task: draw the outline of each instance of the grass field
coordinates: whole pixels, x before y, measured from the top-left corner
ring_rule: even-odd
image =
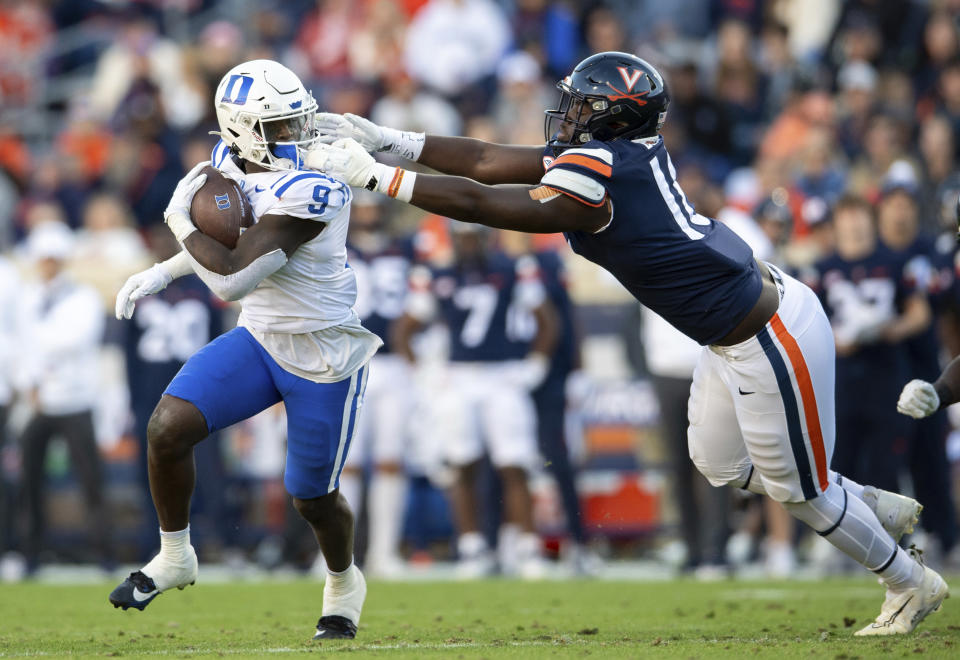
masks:
[[[527,657],[654,658],[832,658],[911,657],[960,658],[960,601],[949,601],[910,637],[861,639],[851,634],[878,614],[883,592],[876,582],[867,579],[814,582],[632,582],[588,581],[525,583],[498,580],[470,583],[371,583],[357,640],[314,643],[309,639],[320,611],[321,585],[311,581],[200,585],[162,595],[143,612],[115,610],[106,600],[112,584],[72,586],[27,583],[0,586],[0,657],[61,656],[69,654],[102,657],[167,655],[177,657],[288,657],[319,653],[343,653],[350,658],[523,658]]]

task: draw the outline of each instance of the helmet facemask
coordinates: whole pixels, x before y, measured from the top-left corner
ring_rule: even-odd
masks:
[[[316,105],[312,104],[303,110],[293,113],[270,117],[260,117],[251,113],[241,113],[235,122],[247,132],[248,136],[236,135],[224,136],[228,143],[235,144],[241,158],[271,170],[294,170],[299,168],[303,161],[301,151],[307,151],[316,143],[318,132],[314,124]],[[243,145],[243,141],[248,141],[250,145]],[[231,135],[236,131],[229,129]]]
[[[609,105],[606,99],[595,97],[588,97],[568,85],[569,78],[557,83],[557,87],[560,91],[560,97],[556,108],[544,111],[546,115],[544,130],[547,144],[558,152],[564,149],[582,145],[592,140],[593,136],[588,125],[590,118],[596,113],[606,111]],[[565,125],[570,125],[572,129],[569,138],[565,140],[561,134]]]
[[[316,108],[312,107],[298,113],[259,119],[257,132],[266,144],[265,154],[268,163],[260,162],[262,166],[272,169],[298,169],[302,164],[301,150],[308,151],[316,142],[318,135],[314,122]]]

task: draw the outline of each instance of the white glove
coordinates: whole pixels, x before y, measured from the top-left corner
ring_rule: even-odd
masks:
[[[919,419],[925,418],[937,411],[940,406],[940,398],[932,384],[923,380],[915,379],[907,383],[902,390],[897,406],[898,412]]]
[[[318,142],[325,144],[330,144],[345,138],[356,140],[367,152],[386,151],[413,161],[419,160],[425,141],[425,134],[395,129],[378,125],[360,116],[348,113],[341,115],[333,113],[318,113],[315,117],[315,126],[320,134]]]
[[[379,163],[355,140],[348,138],[338,140],[332,144],[320,144],[306,154],[304,162],[307,167],[321,171],[354,187],[361,187],[371,190],[379,190],[382,181],[392,176],[396,169]]]
[[[162,291],[172,281],[173,277],[159,263],[146,270],[130,276],[117,294],[115,306],[115,314],[117,319],[130,319],[133,314],[136,301],[146,296]]]
[[[343,114],[329,113],[317,113],[314,120],[314,124],[320,135],[318,141],[324,144],[330,144],[342,138],[350,138],[355,140],[368,152],[382,151],[387,148],[383,128],[364,118],[350,113]]]
[[[182,243],[190,234],[197,230],[190,217],[190,210],[193,197],[206,181],[206,174],[199,174],[203,168],[210,165],[210,161],[204,161],[193,167],[178,183],[164,212],[164,220],[178,241]]]

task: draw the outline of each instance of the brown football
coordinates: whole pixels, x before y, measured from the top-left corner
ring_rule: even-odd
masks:
[[[254,217],[251,205],[238,183],[210,165],[200,171],[208,177],[203,186],[196,192],[191,205],[191,218],[199,230],[232,250],[236,245],[242,229],[254,225]]]

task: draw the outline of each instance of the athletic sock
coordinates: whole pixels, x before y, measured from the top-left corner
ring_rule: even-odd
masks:
[[[484,553],[488,550],[488,544],[483,534],[477,531],[470,531],[462,534],[458,537],[457,544],[457,549],[460,559],[467,559],[476,557]]]
[[[519,544],[522,536],[522,530],[517,524],[511,523],[503,523],[498,530],[497,547],[497,557],[501,572],[506,575],[512,575],[516,574],[521,560]]]
[[[158,590],[163,591],[174,586],[181,586],[178,582],[183,576],[183,569],[189,569],[194,559],[195,554],[190,543],[190,529],[189,524],[185,529],[171,532],[160,530],[161,544],[160,552],[140,571],[153,580]]]
[[[828,473],[828,477],[830,481],[840,486],[849,493],[863,500],[864,492],[864,487],[851,479],[831,470]]]
[[[873,511],[859,498],[851,495],[833,481],[824,493],[814,499],[798,503],[784,503],[785,507],[796,517],[809,525],[830,543],[862,565],[879,575],[891,589],[899,590],[917,585],[922,577],[922,567],[898,547],[891,537],[883,528]]]
[[[337,592],[348,591],[356,579],[353,569],[353,562],[351,561],[350,565],[345,569],[339,572],[331,570],[327,567],[327,576],[326,580],[329,588]]]
[[[882,567],[873,570],[891,590],[898,591],[919,585],[923,578],[923,567],[899,546],[894,546],[895,550],[886,563],[886,567]]]
[[[407,477],[401,473],[378,471],[372,477],[368,491],[369,547],[367,554],[367,565],[388,561],[397,556],[406,504],[407,486]]]
[[[160,530],[161,543],[160,556],[169,561],[179,564],[189,558],[190,552],[190,529],[189,525],[183,530],[169,532]]]
[[[355,624],[359,623],[360,615],[365,597],[366,591],[362,575],[355,567],[352,561],[345,570],[337,572],[328,569],[323,591],[323,599],[322,616],[342,616],[350,620]]]

